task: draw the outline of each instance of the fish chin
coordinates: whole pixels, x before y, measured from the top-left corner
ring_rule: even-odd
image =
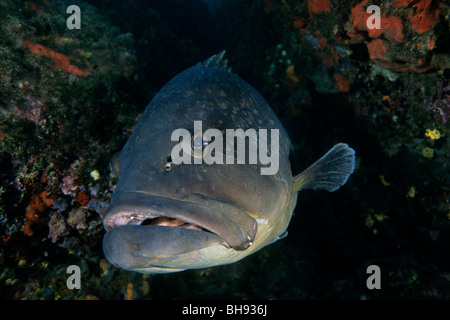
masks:
[[[215,251],[222,251],[229,250],[224,247],[223,239],[211,233],[198,230],[194,230],[177,227],[154,225],[124,225],[110,229],[105,235],[103,241],[103,250],[107,259],[114,265],[124,269],[144,273],[165,273],[176,272],[192,268],[202,268],[211,266],[216,264],[215,256],[208,254],[213,247]]]

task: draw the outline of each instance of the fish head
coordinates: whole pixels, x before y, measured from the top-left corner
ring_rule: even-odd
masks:
[[[280,163],[280,172],[273,176],[261,174],[261,164],[194,163],[200,147],[200,154],[205,154],[210,146],[204,146],[201,132],[213,128],[225,134],[228,128],[251,128],[257,126],[255,120],[264,118],[253,105],[262,102],[251,99],[253,92],[246,93],[247,87],[236,88],[236,77],[227,71],[202,69],[188,70],[172,80],[154,98],[141,117],[132,135],[118,156],[114,157],[112,167],[114,172],[120,173],[119,180],[103,219],[103,224],[107,232],[104,238],[103,247],[106,258],[115,265],[124,269],[144,273],[164,273],[203,268],[235,262],[254,252],[271,241],[273,225],[279,223],[285,226],[288,218],[273,215],[266,208],[276,208],[282,211],[290,194],[291,173],[287,161]],[[191,148],[191,163],[172,164],[171,155],[180,140],[171,138],[174,131],[181,128],[190,133],[188,144]],[[202,80],[202,85],[191,83],[200,72],[214,72],[208,81]],[[194,124],[197,119],[203,121],[200,136]],[[277,126],[276,122],[265,121],[265,125]],[[274,230],[276,238],[283,230]],[[287,146],[288,142],[286,138],[281,142]]]

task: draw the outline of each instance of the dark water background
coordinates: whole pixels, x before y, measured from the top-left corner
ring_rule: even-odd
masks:
[[[214,12],[202,1],[84,1],[79,6],[92,5],[98,9],[93,16],[100,25],[103,18],[118,34],[132,34],[132,54],[135,59],[132,74],[106,80],[106,71],[101,84],[88,82],[87,78],[62,78],[72,91],[61,91],[68,101],[81,92],[91,92],[92,102],[74,101],[70,110],[59,111],[57,103],[46,111],[56,120],[48,131],[55,130],[57,123],[69,123],[59,138],[43,134],[47,149],[20,151],[19,145],[35,144],[31,137],[38,135],[43,123],[23,120],[26,110],[2,120],[2,170],[2,234],[0,290],[3,299],[123,299],[369,299],[449,299],[450,293],[449,174],[448,170],[449,130],[447,121],[449,65],[448,61],[448,5],[440,5],[441,19],[432,31],[417,36],[436,39],[436,49],[424,54],[431,67],[426,73],[381,71],[367,53],[366,42],[373,41],[363,33],[360,42],[346,35],[354,1],[332,2],[332,13],[325,17],[308,13],[306,1],[221,1]],[[88,173],[97,168],[102,176],[99,200],[107,201],[115,180],[108,175],[108,160],[127,140],[135,120],[158,90],[177,73],[224,49],[233,71],[256,88],[276,111],[288,131],[294,147],[294,172],[300,172],[338,142],[345,142],[357,151],[357,167],[347,184],[336,192],[302,191],[286,238],[235,264],[202,270],[193,270],[175,274],[148,276],[123,271],[106,264],[101,248],[102,228],[98,225],[89,232],[73,228],[54,242],[49,239],[50,213],[59,211],[66,220],[70,212],[81,207],[75,199],[80,189],[70,194],[61,194],[61,187],[71,165],[77,159],[81,159],[77,182],[86,188],[93,185]],[[46,190],[56,200],[65,198],[68,208],[49,207],[31,237],[19,230],[36,191]],[[32,12],[29,5],[20,18],[36,28],[26,33],[19,31],[17,37],[51,45],[47,37],[63,38],[58,28],[43,30],[35,26],[47,26],[45,14]],[[2,38],[2,45],[17,55],[8,54],[1,70],[36,70],[26,46]],[[83,289],[75,292],[65,288],[65,269],[70,264],[81,265]],[[4,75],[3,114],[13,114],[11,100],[27,104],[8,86],[16,79],[22,79],[16,72],[9,83]],[[324,89],[318,84],[333,81],[333,75],[339,72],[354,76],[349,90]],[[366,285],[367,269],[372,264],[381,268],[381,290],[369,290]],[[322,64],[320,54],[332,54],[339,48],[349,51],[331,65]],[[313,43],[322,37],[335,46],[322,51],[315,60]],[[101,210],[91,208],[84,211],[90,225],[98,222]],[[307,22],[304,33],[291,26],[293,19],[303,16]],[[1,9],[14,17],[14,6],[27,7],[26,2],[8,3]],[[437,141],[425,138],[426,129],[437,129],[441,136]],[[25,180],[24,168],[35,162],[35,176]],[[407,47],[413,39],[413,30],[404,28],[404,42]],[[296,85],[290,82],[286,69],[291,65],[295,66]],[[108,66],[98,59],[91,77]],[[48,71],[40,70],[33,78],[37,85]],[[80,35],[79,47],[89,51],[88,41]],[[434,149],[434,155],[431,159],[424,156],[423,148]],[[35,2],[49,12],[55,10],[46,2]],[[341,40],[330,34],[336,24]],[[47,158],[43,150],[47,150],[48,164],[32,159]],[[112,41],[108,51],[114,52],[116,43]],[[64,47],[53,46],[54,51],[64,52]],[[388,15],[400,13],[391,7]],[[80,138],[64,140],[65,135]],[[392,44],[390,51],[400,50]],[[93,31],[90,41],[96,41]],[[18,230],[11,231],[14,222]],[[443,114],[437,115],[439,105]]]

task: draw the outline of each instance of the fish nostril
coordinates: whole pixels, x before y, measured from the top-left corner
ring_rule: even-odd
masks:
[[[174,164],[173,164],[171,156],[168,156],[166,159],[165,166],[165,170],[166,172],[172,170],[174,166]]]

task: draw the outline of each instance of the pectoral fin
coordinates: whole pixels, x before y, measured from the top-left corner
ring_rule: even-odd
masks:
[[[340,187],[345,184],[349,176],[353,173],[355,166],[355,151],[346,144],[340,142],[331,149],[321,158],[303,172],[293,178],[293,193],[297,192],[303,189],[323,189],[331,192],[336,190]]]

